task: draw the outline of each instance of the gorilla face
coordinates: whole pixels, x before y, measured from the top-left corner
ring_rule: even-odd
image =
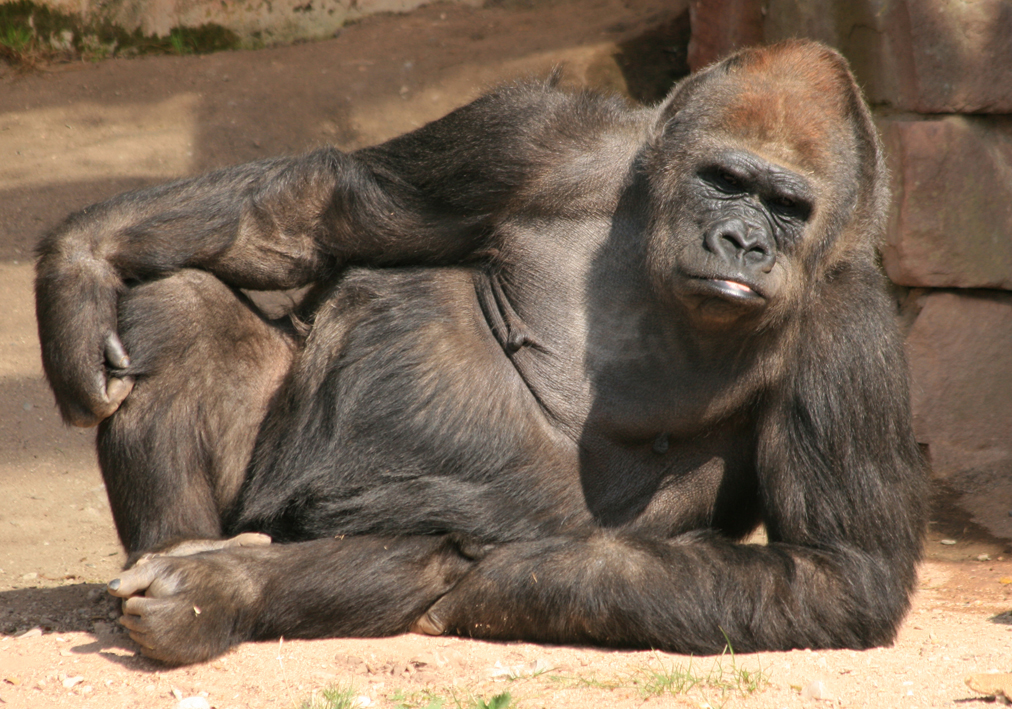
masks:
[[[873,261],[874,233],[878,233],[887,193],[873,176],[881,173],[874,133],[844,64],[813,47],[798,48],[810,61],[787,60],[788,52],[745,52],[694,75],[676,87],[660,108],[653,138],[645,148],[640,165],[650,193],[650,218],[646,249],[648,271],[658,297],[689,316],[696,326],[744,324],[759,328],[778,326],[791,317],[838,267]]]
[[[643,165],[650,188],[652,209],[647,266],[660,297],[688,313],[696,325],[726,325],[747,320],[774,323],[786,318],[803,296],[805,285],[816,281],[816,254],[824,252],[835,236],[826,219],[828,213],[840,214],[841,202],[853,203],[853,196],[834,193],[833,180],[826,179],[849,146],[802,131],[790,108],[800,99],[787,87],[770,101],[782,107],[779,119],[745,131],[731,118],[736,112],[720,91],[710,89],[703,74],[698,87],[690,81],[683,92],[689,96],[674,96],[658,137],[645,153]]]
[[[791,257],[796,254],[812,212],[814,198],[808,182],[799,174],[748,151],[731,149],[704,155],[687,176],[686,195],[678,230],[684,234],[677,253],[673,285],[678,296],[691,302],[715,299],[732,306],[721,311],[746,313],[761,309],[780,294],[784,281],[792,270]]]
[[[702,321],[715,324],[736,322],[742,318],[761,318],[790,296],[791,284],[801,280],[802,256],[805,251],[805,240],[815,208],[816,192],[810,180],[792,168],[734,144],[704,139],[695,143],[683,168],[661,180],[659,186],[669,197],[654,202],[658,207],[649,250],[653,280],[664,292],[664,297]]]

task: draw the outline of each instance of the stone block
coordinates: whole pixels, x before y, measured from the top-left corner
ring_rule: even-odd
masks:
[[[848,57],[870,101],[922,113],[1012,113],[1012,5],[1006,0],[976,0],[969,2],[951,0],[769,0],[761,33],[767,43],[794,36],[818,39],[838,48]]]
[[[763,9],[761,0],[692,0],[689,5],[691,32],[688,48],[688,64],[691,71],[696,71],[737,49],[762,42],[763,38]]]
[[[926,446],[934,475],[943,478],[965,474],[971,471],[997,471],[1012,475],[1012,294],[980,291],[960,292],[932,292],[922,297],[922,307],[907,338],[906,345],[911,371],[911,395],[914,429],[918,442]]]
[[[893,207],[888,235],[883,250],[883,261],[890,279],[901,285],[919,287],[995,288],[1012,290],[1012,117],[951,116],[923,120],[885,119],[878,122],[888,152],[893,182]]]

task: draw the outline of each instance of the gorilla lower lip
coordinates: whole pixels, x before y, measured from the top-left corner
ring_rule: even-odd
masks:
[[[766,300],[763,296],[751,287],[743,283],[736,281],[724,279],[711,278],[703,280],[712,292],[721,297],[738,302],[760,302]]]
[[[750,287],[738,282],[726,280],[717,280],[716,282],[720,285],[731,290],[740,292],[747,295],[754,295],[755,293]]]

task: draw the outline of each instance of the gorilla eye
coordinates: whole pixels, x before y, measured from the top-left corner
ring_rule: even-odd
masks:
[[[803,200],[798,199],[787,195],[778,195],[769,199],[768,203],[772,209],[784,217],[798,218],[807,222],[811,209],[809,204]]]
[[[717,168],[712,174],[711,178],[718,188],[727,192],[741,192],[745,190],[745,186],[741,178],[726,170]]]

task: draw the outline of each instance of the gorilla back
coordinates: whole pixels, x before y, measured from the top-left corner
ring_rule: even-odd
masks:
[[[655,108],[629,108],[618,100],[564,92],[551,83],[507,86],[401,138],[348,155],[329,148],[298,158],[263,161],[115,198],[71,217],[39,247],[37,303],[45,369],[67,422],[99,426],[99,455],[120,537],[137,564],[109,586],[124,602],[123,622],[149,655],[172,662],[202,661],[245,639],[420,632],[705,652],[812,647],[866,647],[891,641],[908,606],[924,528],[924,467],[911,431],[905,365],[890,299],[875,257],[888,201],[881,151],[869,114],[842,58],[820,44],[791,42],[742,52],[683,81]],[[312,286],[293,320],[269,321],[237,289]],[[769,545],[739,543],[763,523]]]

